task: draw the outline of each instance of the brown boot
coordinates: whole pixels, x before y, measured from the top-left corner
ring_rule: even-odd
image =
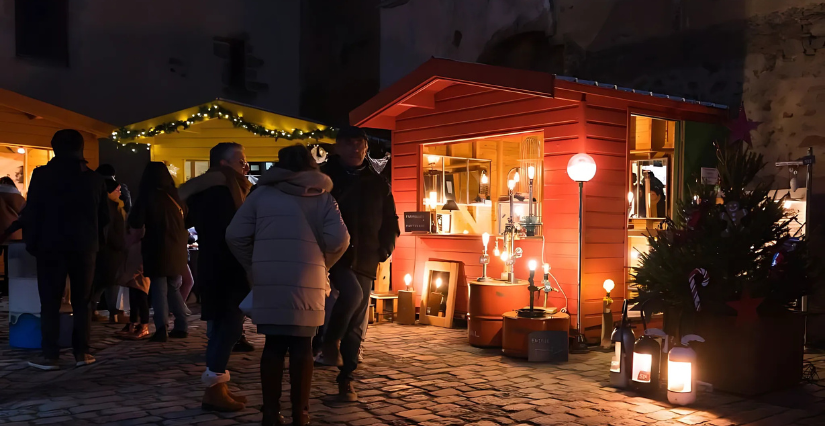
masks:
[[[338,396],[338,400],[342,402],[357,402],[358,399],[357,394],[355,391],[351,379],[343,382],[339,382],[338,386],[339,392]]]
[[[244,396],[234,394],[227,386],[227,393],[231,399],[235,400],[235,401],[243,404],[247,404],[248,402],[248,398]]]
[[[207,411],[226,412],[234,412],[243,410],[245,405],[232,399],[227,392],[227,387],[225,383],[220,383],[206,389],[202,401],[202,409]]]
[[[327,366],[339,367],[343,366],[343,362],[340,351],[340,341],[330,341],[323,344],[322,348],[321,355],[318,359],[318,363]]]

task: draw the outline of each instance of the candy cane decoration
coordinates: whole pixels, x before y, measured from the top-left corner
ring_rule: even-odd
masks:
[[[689,276],[689,282],[692,295],[696,311],[701,311],[701,307],[697,287],[697,283],[701,277],[701,285],[704,287],[708,285],[709,281],[709,274],[705,269],[701,268],[695,268]]]

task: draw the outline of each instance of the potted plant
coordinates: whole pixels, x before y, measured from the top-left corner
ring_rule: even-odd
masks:
[[[757,177],[767,164],[762,157],[739,141],[726,145],[717,145],[719,185],[692,184],[689,198],[677,203],[674,217],[664,222],[659,233],[648,235],[649,251],[640,255],[640,265],[632,274],[645,310],[664,311],[665,332],[677,338],[686,334],[699,334],[707,341],[695,345],[699,364],[698,379],[714,385],[715,389],[746,395],[758,394],[798,384],[802,376],[804,321],[790,306],[809,290],[812,275],[807,239],[790,234],[789,224],[797,218],[785,211],[782,198],[771,197],[772,179]]]

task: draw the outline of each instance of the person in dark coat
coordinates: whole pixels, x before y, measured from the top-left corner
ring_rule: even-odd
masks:
[[[180,193],[188,208],[187,222],[198,233],[198,286],[201,298],[201,319],[206,320],[208,341],[206,359],[207,368],[201,379],[207,387],[202,404],[205,409],[221,411],[238,411],[243,409],[246,399],[227,391],[225,383],[229,381],[230,375],[226,368],[233,348],[242,336],[244,315],[239,306],[251,288],[246,272],[230,251],[225,240],[226,230],[238,209],[243,203],[250,190],[251,184],[245,177],[248,167],[242,145],[230,142],[216,144],[210,151],[210,168],[206,173],[187,182],[181,188]]]
[[[58,370],[60,317],[59,313],[68,275],[71,285],[71,301],[73,312],[73,326],[72,343],[76,366],[94,363],[94,357],[89,353],[90,317],[89,309],[96,255],[99,248],[102,229],[108,222],[107,194],[103,177],[88,168],[83,157],[84,138],[77,130],[66,129],[56,132],[51,142],[55,157],[45,165],[34,170],[29,187],[27,203],[20,215],[26,249],[37,258],[38,289],[41,303],[42,357],[29,362],[30,366],[44,370]]]
[[[357,401],[357,394],[352,386],[354,372],[358,363],[358,355],[364,334],[365,320],[371,291],[379,263],[387,260],[394,250],[396,239],[400,233],[394,200],[388,182],[375,171],[366,159],[368,145],[366,132],[356,126],[340,129],[336,139],[335,153],[321,169],[333,182],[332,194],[338,204],[351,238],[350,247],[343,256],[330,270],[330,283],[339,293],[326,328],[322,350],[323,358],[339,364],[340,373],[337,379],[339,386],[339,399],[346,401]]]
[[[141,249],[143,260],[144,275],[150,278],[150,297],[154,311],[154,320],[156,331],[150,340],[154,342],[165,342],[168,338],[188,338],[188,325],[184,302],[179,290],[182,281],[178,278],[184,273],[187,266],[187,247],[188,233],[184,223],[185,206],[180,199],[172,177],[164,163],[151,161],[144,170],[139,187],[139,193],[128,219],[128,225],[135,229],[145,228]],[[173,330],[168,332],[168,318],[170,309],[175,318]]]
[[[123,311],[118,311],[116,305],[119,287],[117,279],[126,257],[126,214],[123,208],[123,203],[121,199],[120,184],[112,179],[104,179],[108,196],[106,201],[108,206],[109,222],[104,229],[103,241],[97,254],[93,287],[94,291],[90,308],[94,310],[102,295],[105,294],[107,307],[109,314],[109,321],[113,323],[117,322],[117,316],[123,316]]]

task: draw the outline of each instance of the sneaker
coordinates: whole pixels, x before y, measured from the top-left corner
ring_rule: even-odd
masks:
[[[141,340],[145,339],[149,337],[149,328],[147,324],[138,324],[135,328],[133,333],[127,336],[128,339],[133,340]]]
[[[247,340],[246,336],[242,335],[239,341],[235,345],[232,352],[253,352],[256,348]]]
[[[87,353],[88,354],[76,355],[75,357],[76,363],[75,365],[79,367],[88,365],[92,364],[96,362],[96,359],[91,355]]]
[[[351,380],[347,380],[347,381],[339,383],[338,388],[339,389],[338,400],[342,402],[357,402],[358,397],[355,391]]]
[[[115,333],[116,336],[121,338],[125,338],[132,335],[134,333],[135,329],[135,325],[130,323],[130,324],[125,325],[124,328],[119,331]]]
[[[38,369],[46,371],[51,371],[60,369],[59,363],[59,359],[55,358],[47,358],[43,356],[39,356],[33,360],[28,361],[28,366]]]
[[[173,330],[169,333],[168,337],[170,338],[183,339],[188,337],[188,333],[187,331]]]
[[[159,343],[163,343],[167,342],[168,339],[166,334],[162,332],[157,332],[148,340],[151,342]]]

